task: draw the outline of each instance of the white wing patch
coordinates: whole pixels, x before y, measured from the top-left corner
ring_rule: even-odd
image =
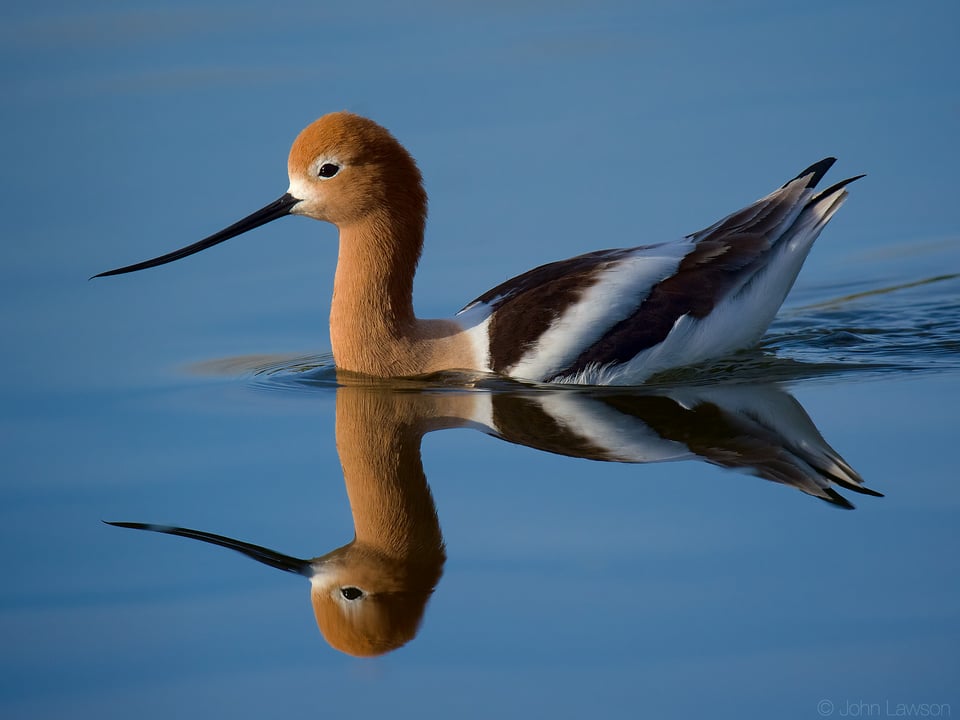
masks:
[[[477,301],[462,310],[453,318],[453,322],[459,324],[463,329],[463,333],[472,347],[476,361],[476,369],[488,372],[492,372],[490,361],[490,350],[489,329],[491,310],[488,304]]]
[[[554,392],[537,399],[545,412],[570,431],[599,448],[603,448],[611,458],[621,462],[645,463],[683,460],[696,457],[684,443],[663,438],[640,419],[632,418],[617,410],[596,401],[591,397],[572,392]]]
[[[640,384],[656,373],[669,369],[692,365],[725,355],[753,344],[763,335],[792,286],[813,244],[825,225],[842,203],[846,194],[844,190],[839,196],[825,198],[814,206],[788,230],[790,237],[774,246],[765,267],[758,271],[745,285],[722,300],[707,317],[699,320],[688,315],[681,316],[663,341],[639,353],[625,364],[590,367],[557,381],[572,384],[609,385]]]
[[[631,314],[648,295],[651,289],[659,282],[675,273],[681,261],[694,248],[691,242],[680,241],[637,251],[623,258],[601,273],[592,286],[586,289],[579,300],[564,311],[551,326],[508,372],[512,377],[539,380],[551,376],[566,367],[583,351],[604,335],[611,326]]]

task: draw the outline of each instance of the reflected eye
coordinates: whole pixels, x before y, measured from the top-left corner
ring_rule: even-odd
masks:
[[[354,587],[344,587],[340,589],[341,595],[347,600],[351,601],[359,598],[363,596],[363,591],[358,588]]]
[[[339,172],[340,168],[338,165],[331,163],[323,163],[318,171],[318,177],[326,179],[331,178]]]

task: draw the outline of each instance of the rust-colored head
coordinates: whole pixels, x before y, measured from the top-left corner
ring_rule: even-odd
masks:
[[[422,221],[426,211],[426,195],[423,189],[421,175],[412,157],[386,129],[369,119],[347,112],[335,112],[324,116],[307,126],[294,141],[288,160],[289,194],[300,201],[291,209],[292,213],[327,221],[342,227],[356,224],[372,217],[394,218],[406,216]]]
[[[356,656],[376,656],[397,649],[413,639],[419,628],[427,604],[442,572],[444,557],[442,549],[419,558],[399,558],[386,555],[372,547],[355,541],[315,561],[311,597],[318,626],[326,641],[337,650]]]
[[[387,130],[370,120],[348,112],[337,112],[323,116],[305,128],[294,142],[288,160],[289,190],[277,200],[224,229],[188,246],[155,258],[101,273],[93,277],[124,274],[158,266],[189,256],[289,214],[301,215],[330,222],[340,227],[365,226],[369,237],[388,244],[397,238],[409,265],[418,259],[426,217],[427,200],[420,173],[413,158]]]

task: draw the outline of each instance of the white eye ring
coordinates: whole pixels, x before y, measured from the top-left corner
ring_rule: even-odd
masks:
[[[315,180],[324,181],[331,179],[339,174],[346,165],[339,158],[332,154],[316,156],[307,168],[307,177]]]
[[[317,176],[322,180],[329,179],[337,175],[341,168],[338,164],[330,162],[324,162],[319,167],[317,171]]]

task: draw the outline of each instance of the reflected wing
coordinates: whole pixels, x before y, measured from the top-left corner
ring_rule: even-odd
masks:
[[[826,442],[797,400],[775,386],[727,386],[716,388],[688,388],[659,394],[634,392],[589,393],[560,390],[518,394],[493,394],[488,426],[502,439],[553,453],[596,460],[637,463],[656,462],[696,458],[712,464],[750,474],[790,486],[837,505],[849,508],[854,506],[835,490],[834,485],[863,494],[881,495],[863,485],[861,476]]]

